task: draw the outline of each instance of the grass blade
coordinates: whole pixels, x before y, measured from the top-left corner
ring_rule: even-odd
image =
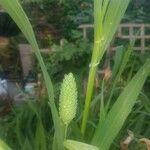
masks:
[[[97,150],[99,149],[95,146],[94,146],[84,143],[72,140],[66,140],[64,143],[64,144],[67,149],[68,150],[82,150],[80,149],[85,150]]]
[[[35,147],[36,150],[42,150],[40,149],[44,150],[47,150],[46,135],[46,133],[43,126],[41,121],[38,121],[37,126],[36,133],[35,144],[36,142]]]
[[[120,46],[116,48],[114,59],[114,63],[112,71],[112,78],[114,78],[117,74],[118,71],[120,67],[120,63],[121,64],[124,52],[124,47],[122,46]]]
[[[133,49],[135,42],[136,39],[133,39],[130,44],[126,50],[123,48],[123,53],[120,59],[121,59],[119,69],[118,67],[118,72],[116,72],[116,75],[114,79],[112,78],[114,81],[112,86],[112,90],[111,91],[110,96],[107,103],[106,110],[107,112],[111,99],[112,99],[116,84],[118,80],[124,71],[127,64],[130,58],[131,54],[133,51]]]
[[[12,150],[5,142],[0,139],[0,150]]]
[[[22,148],[20,149],[23,150],[32,150],[33,149],[27,137],[25,141],[25,142]]]
[[[129,83],[125,88],[124,90],[112,107],[108,114],[107,115],[104,122],[102,124],[98,124],[98,126],[95,132],[95,134],[93,138],[92,143],[100,148],[100,150],[107,150],[109,149],[111,144],[123,125],[127,117],[131,111],[141,90],[147,77],[150,73],[150,58],[149,61],[148,59],[142,68],[141,68]]]
[[[29,43],[30,43],[33,50],[37,58],[41,68],[44,78],[47,89],[48,94],[49,98],[49,102],[51,109],[53,119],[54,123],[54,125],[57,136],[60,139],[56,140],[60,143],[58,144],[60,149],[60,150],[63,149],[63,135],[61,130],[60,121],[56,107],[54,101],[54,97],[53,86],[50,78],[47,71],[41,55],[40,52],[35,36],[31,25],[28,18],[27,17],[20,4],[18,0],[0,0],[0,4],[9,14],[16,23],[22,32],[25,36]]]

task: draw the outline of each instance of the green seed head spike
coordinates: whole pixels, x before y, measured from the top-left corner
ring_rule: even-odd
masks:
[[[75,116],[76,115],[77,103],[77,91],[75,79],[72,73],[69,73],[67,76],[66,74],[63,80],[63,84],[62,82],[61,89],[59,103],[59,111],[60,117],[65,125],[68,125]]]

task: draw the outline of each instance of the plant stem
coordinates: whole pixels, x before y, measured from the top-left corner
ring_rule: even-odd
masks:
[[[90,66],[90,68],[88,80],[86,95],[85,104],[83,114],[83,116],[81,128],[81,132],[84,136],[86,129],[87,123],[90,107],[91,101],[93,92],[94,84],[95,77],[97,68],[97,61],[98,53],[97,55],[99,48],[99,43],[95,43],[94,46],[92,58]]]
[[[64,141],[67,139],[67,135],[68,125],[65,125],[65,132]]]

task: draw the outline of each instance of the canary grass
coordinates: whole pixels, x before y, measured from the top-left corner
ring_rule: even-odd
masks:
[[[90,106],[93,92],[94,85],[94,81],[96,73],[97,67],[101,60],[113,37],[121,20],[130,1],[131,0],[125,0],[127,1],[121,0],[118,1],[114,0],[94,0],[94,45],[91,63],[90,66],[89,76],[88,80],[86,96],[85,102],[85,106],[83,114],[83,118],[82,122],[81,131],[83,135],[85,134]]]
[[[59,111],[60,117],[65,125],[69,125],[69,124],[73,118],[74,118],[76,114],[77,104],[77,91],[75,79],[72,73],[67,74],[69,75],[65,75],[64,79],[62,83],[60,96],[59,105]]]
[[[60,117],[63,122],[65,126],[65,138],[64,136],[65,140],[67,136],[67,132],[68,126],[73,119],[74,118],[75,118],[77,107],[77,89],[75,79],[72,73],[67,74],[69,75],[65,75],[65,76],[62,83],[61,88],[60,96],[59,101],[59,111]]]
[[[93,138],[91,134],[91,141],[92,145],[87,144],[77,141],[73,140],[69,140],[64,134],[65,129],[62,125],[62,121],[67,127],[75,116],[77,107],[77,92],[75,80],[72,73],[65,76],[62,84],[60,96],[59,113],[55,105],[53,87],[52,83],[47,71],[42,57],[31,25],[29,21],[18,0],[0,0],[0,5],[2,5],[19,27],[31,45],[39,63],[44,77],[49,99],[49,104],[52,113],[52,117],[54,124],[55,133],[53,137],[53,150],[63,150],[66,148],[69,150],[76,150],[80,149],[87,150],[109,150],[110,147],[132,109],[148,75],[150,74],[150,60],[147,60],[146,62],[131,80],[109,110],[109,112],[107,111],[108,107],[102,100],[101,104],[100,117],[93,136]],[[131,0],[94,0],[94,45],[92,57],[90,65],[89,75],[86,95],[85,106],[84,108],[81,129],[82,134],[85,135],[87,125],[88,117],[90,110],[91,100],[93,95],[95,75],[99,64],[115,33],[120,22],[130,1]],[[37,127],[41,133],[41,129],[44,130],[40,120]],[[104,83],[103,81],[102,90],[102,94],[104,94]],[[127,58],[122,63],[124,68]],[[46,149],[46,143],[43,147]],[[86,140],[86,135],[83,139]],[[102,99],[104,100],[102,95]]]

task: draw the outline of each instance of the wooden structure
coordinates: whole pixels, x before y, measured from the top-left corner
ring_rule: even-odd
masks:
[[[139,24],[133,23],[135,24],[130,23],[128,24],[120,24],[120,25],[116,34],[116,37],[122,40],[129,40],[127,41],[131,42],[131,40],[135,38],[140,43],[137,45],[135,45],[134,50],[137,50],[142,52],[143,54],[146,50],[150,50],[150,24]],[[78,27],[83,30],[83,37],[84,39],[88,38],[87,32],[89,29],[94,27],[94,25],[92,24],[83,24]]]
[[[31,69],[32,71],[34,67],[34,59],[31,47],[29,44],[19,44],[19,49],[21,60],[22,67],[23,71],[23,76],[26,77]]]

